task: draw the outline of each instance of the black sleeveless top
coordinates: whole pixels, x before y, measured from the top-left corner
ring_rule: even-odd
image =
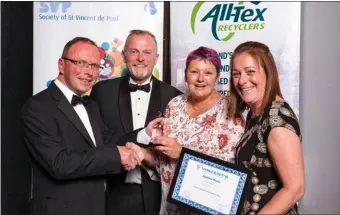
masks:
[[[247,119],[246,129],[236,148],[236,163],[250,169],[252,172],[251,182],[247,192],[243,210],[243,214],[251,215],[256,214],[262,209],[265,204],[269,202],[272,197],[282,188],[282,183],[272,164],[272,160],[267,149],[267,142],[269,134],[272,128],[277,127],[284,127],[294,132],[301,138],[300,129],[297,117],[288,103],[283,102],[274,101],[266,107],[260,116],[252,118],[251,115],[251,110],[248,114]],[[297,207],[296,205],[286,214],[298,214]]]

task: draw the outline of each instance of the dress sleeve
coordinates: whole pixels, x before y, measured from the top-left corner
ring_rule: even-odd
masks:
[[[181,96],[178,96],[170,100],[168,104],[167,104],[163,114],[165,118],[167,118],[171,117],[171,110],[174,105],[175,104],[177,103]]]
[[[282,127],[288,129],[296,134],[300,139],[301,141],[301,136],[299,123],[297,118],[294,112],[291,108],[287,103],[283,103],[282,105],[272,105],[267,116],[267,119],[263,121],[262,127],[264,130],[264,139],[266,143],[271,130],[276,127]]]

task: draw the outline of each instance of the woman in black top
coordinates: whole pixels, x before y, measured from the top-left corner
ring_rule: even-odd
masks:
[[[246,123],[246,130],[237,147],[236,152],[236,163],[250,169],[252,172],[251,184],[247,193],[242,214],[298,214],[296,202],[303,196],[305,189],[305,181],[300,129],[297,117],[288,103],[284,101],[279,85],[278,74],[274,59],[267,46],[258,42],[246,42],[239,45],[235,50],[231,59],[231,75],[232,79],[230,105],[228,113],[229,117],[240,115],[247,107],[249,110]]]

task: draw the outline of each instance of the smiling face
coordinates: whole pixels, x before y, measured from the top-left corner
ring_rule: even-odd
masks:
[[[146,34],[137,35],[132,33],[127,39],[125,48],[123,53],[127,67],[128,67],[131,78],[138,83],[142,83],[151,76],[155,65],[157,63],[158,57],[156,45],[155,41],[150,35]]]
[[[252,56],[246,53],[236,55],[233,61],[232,81],[237,93],[241,97],[243,101],[251,107],[253,111],[257,110],[261,108],[265,92],[266,84],[266,74],[264,70]]]
[[[211,96],[214,91],[214,88],[217,81],[219,77],[219,73],[217,73],[215,65],[210,62],[211,61],[199,59],[195,59],[190,62],[187,69],[186,70],[185,78],[188,86],[188,90],[190,95],[194,99],[199,100],[203,100]]]
[[[59,59],[58,64],[59,74],[58,79],[71,90],[77,95],[81,95],[86,92],[90,90],[96,81],[99,75],[99,71],[94,70],[89,66],[84,68],[80,68],[76,66],[76,64],[68,60],[63,59]],[[71,46],[66,55],[66,58],[71,59],[77,61],[84,61],[90,64],[95,64],[100,65],[100,54],[97,47],[87,42],[78,42]]]

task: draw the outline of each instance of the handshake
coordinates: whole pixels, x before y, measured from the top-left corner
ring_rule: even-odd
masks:
[[[172,159],[178,159],[179,156],[182,149],[182,145],[178,142],[176,138],[172,138],[168,136],[170,134],[170,130],[169,126],[165,123],[164,118],[160,117],[150,122],[145,129],[146,134],[147,134],[153,143],[152,150],[143,148],[131,142],[127,142],[125,146],[120,146],[118,147],[121,157],[121,161],[123,166],[125,170],[129,171],[133,169],[138,165],[141,165],[143,161],[150,165],[155,165],[156,158],[154,151],[165,155]]]
[[[120,152],[122,166],[123,166],[125,170],[129,171],[133,169],[138,165],[142,165],[143,160],[144,160],[147,155],[150,155],[150,152],[143,148],[142,148],[134,143],[130,142],[127,142],[125,146],[118,146],[119,154]],[[145,129],[146,134],[150,137],[152,142],[156,136],[166,135],[168,129],[162,117],[159,116],[148,124],[148,125]],[[147,157],[150,158],[150,156]]]
[[[135,168],[137,164],[138,165],[141,166],[144,159],[145,153],[142,148],[135,144],[131,142],[127,142],[125,146],[118,146],[118,149],[120,154],[122,166],[123,166],[125,170],[129,171]]]

